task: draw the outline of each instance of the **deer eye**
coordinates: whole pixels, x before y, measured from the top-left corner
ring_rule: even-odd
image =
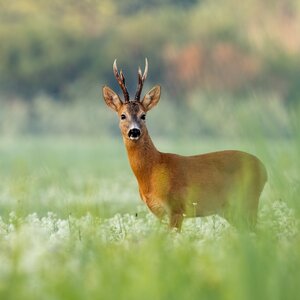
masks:
[[[144,113],[141,117],[142,120],[145,120],[146,119],[146,115]]]
[[[126,119],[126,115],[125,114],[121,114],[121,120],[125,120]]]

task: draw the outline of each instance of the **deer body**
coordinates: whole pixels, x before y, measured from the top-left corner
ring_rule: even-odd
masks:
[[[244,224],[255,226],[259,199],[267,178],[267,174],[265,168],[258,158],[245,152],[229,150],[192,156],[183,156],[175,154],[159,152],[155,147],[150,137],[144,121],[146,112],[156,105],[160,96],[160,87],[156,86],[146,94],[142,101],[126,101],[125,80],[122,73],[118,74],[114,63],[114,71],[125,96],[125,104],[120,100],[119,96],[107,87],[103,87],[103,93],[106,103],[117,112],[120,118],[120,127],[130,164],[138,182],[140,196],[150,210],[160,219],[168,214],[170,222],[170,227],[175,227],[180,230],[184,217],[190,217],[205,216],[213,214],[218,214],[224,217],[232,223],[237,225]],[[147,74],[142,75],[139,69],[139,88],[141,89]]]
[[[256,219],[259,197],[267,178],[266,172],[263,165],[256,157],[244,152],[228,150],[193,156],[182,156],[174,154],[159,152],[154,146],[148,134],[139,143],[133,145],[129,142],[125,141],[129,162],[138,182],[140,195],[150,210],[160,219],[167,214],[170,218],[170,226],[180,228],[184,216],[189,217],[207,216],[213,214],[218,214],[233,221],[228,214],[235,206],[236,197],[241,197],[244,205],[239,213],[243,213],[242,217],[252,226]],[[237,191],[237,195],[233,194]]]

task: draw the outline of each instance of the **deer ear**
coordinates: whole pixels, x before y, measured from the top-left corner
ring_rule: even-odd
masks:
[[[102,89],[103,97],[105,101],[105,102],[109,107],[117,112],[122,105],[123,103],[120,99],[118,95],[111,89],[107,86],[104,86]]]
[[[154,107],[159,101],[161,93],[161,87],[158,85],[156,85],[146,94],[141,102],[141,103],[147,112],[148,111]]]

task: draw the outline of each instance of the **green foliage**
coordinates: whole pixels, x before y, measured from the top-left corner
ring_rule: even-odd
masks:
[[[185,220],[182,234],[171,233],[166,230],[165,224],[159,224],[140,201],[135,180],[129,169],[123,144],[103,139],[27,138],[21,139],[2,139],[0,146],[0,179],[1,183],[0,198],[0,299],[7,299],[142,299],[258,299],[295,299],[299,293],[300,265],[299,218],[300,214],[298,181],[299,175],[298,139],[267,141],[262,142],[257,138],[246,144],[241,138],[235,143],[242,149],[256,154],[265,162],[269,175],[269,180],[260,203],[258,231],[254,234],[239,232],[217,216]],[[189,142],[158,142],[157,146],[162,150],[182,153],[211,151],[234,146],[232,141],[202,141],[198,144],[194,140]]]
[[[75,85],[83,88],[88,82],[93,85],[97,82],[107,83],[117,88],[110,69],[113,60],[116,56],[125,71],[130,90],[136,86],[136,66],[142,63],[145,56],[149,57],[150,65],[149,84],[160,83],[179,96],[186,96],[192,91],[200,87],[205,90],[243,94],[254,89],[266,92],[270,90],[291,103],[299,101],[299,90],[295,80],[299,72],[299,40],[296,29],[300,19],[299,6],[295,0],[291,0],[276,4],[272,2],[248,1],[241,3],[231,0],[221,2],[192,0],[188,1],[167,0],[163,2],[154,0],[148,1],[46,1],[17,1],[0,1],[0,87],[2,92],[31,98],[38,93],[43,92],[61,99],[71,98],[69,91]]]
[[[177,102],[172,95],[168,95],[163,87],[161,99],[158,106],[149,113],[147,122],[151,135],[155,138],[164,138],[173,139],[194,137],[200,140],[204,137],[216,138],[238,138],[242,137],[246,139],[259,134],[261,138],[289,138],[295,134],[296,120],[300,113],[299,108],[287,109],[281,100],[274,96],[258,94],[243,98],[243,102],[226,94],[212,94],[197,90],[183,101]],[[0,135],[7,136],[37,135],[42,136],[72,136],[109,138],[113,137],[120,138],[117,115],[110,110],[104,103],[99,86],[95,85],[92,90],[88,84],[85,89],[69,89],[69,94],[74,96],[77,101],[67,102],[61,102],[42,94],[29,103],[17,99],[2,103],[0,114]],[[147,84],[145,90],[149,89]]]
[[[280,1],[200,1],[70,0],[10,1],[0,0],[0,136],[0,299],[227,299],[276,299],[294,300],[299,296],[300,268],[299,216],[300,170],[299,150],[300,146],[299,64],[299,34],[300,6],[296,0]],[[100,84],[108,84],[118,90],[110,68],[115,56],[125,72],[130,91],[136,87],[136,65],[142,64],[145,56],[150,60],[150,71],[146,89],[157,83],[164,85],[161,103],[149,116],[147,123],[156,146],[162,151],[188,155],[226,149],[238,149],[256,154],[267,167],[269,180],[260,201],[257,233],[238,232],[218,216],[185,220],[182,235],[166,231],[166,224],[159,224],[139,199],[136,182],[131,172],[119,134],[116,116],[107,110],[101,98]],[[284,106],[284,98],[292,106]]]

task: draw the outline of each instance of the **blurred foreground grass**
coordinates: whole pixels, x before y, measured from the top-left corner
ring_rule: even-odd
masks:
[[[182,140],[174,141],[154,139],[159,150],[189,154],[232,148],[248,151],[255,154],[266,163],[269,174],[269,182],[261,198],[258,229],[256,234],[239,233],[221,218],[211,217],[185,220],[182,234],[168,233],[163,225],[159,225],[139,199],[136,182],[129,168],[124,148],[120,139],[116,141],[104,138],[29,137],[8,138],[1,139],[0,151],[0,299],[200,299],[297,299],[299,293],[300,272],[299,197],[300,181],[299,141],[296,137],[264,141],[257,139],[245,141],[241,138],[228,140],[207,139],[195,141]]]

